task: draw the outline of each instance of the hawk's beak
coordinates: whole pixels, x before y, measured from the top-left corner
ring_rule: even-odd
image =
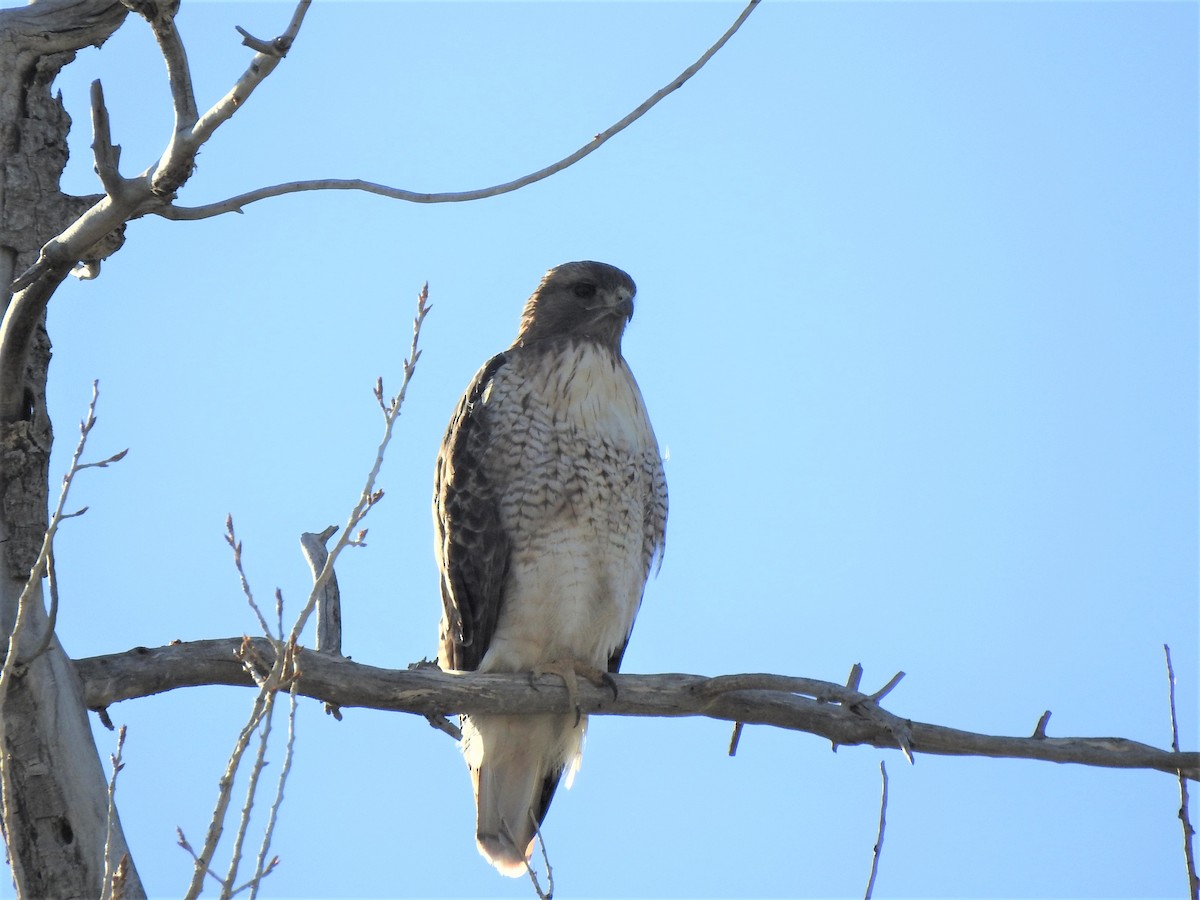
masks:
[[[631,321],[634,309],[633,295],[621,291],[609,302],[604,302],[587,308],[596,318],[603,318],[611,315],[615,316],[620,315],[626,322]]]

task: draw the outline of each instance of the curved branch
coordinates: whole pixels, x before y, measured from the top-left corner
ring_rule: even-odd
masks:
[[[508,193],[549,177],[581,160],[641,117],[668,95],[681,87],[715,55],[742,25],[761,0],[751,0],[740,15],[725,33],[694,63],[627,115],[570,155],[550,165],[512,181],[484,188],[457,192],[417,192],[357,179],[328,179],[297,181],[256,189],[219,202],[196,207],[163,206],[148,211],[165,218],[175,220],[197,220],[232,212],[240,212],[250,203],[269,198],[297,192],[324,190],[355,190],[416,203],[447,203],[473,201]]]
[[[898,748],[906,740],[913,753],[1031,759],[1114,768],[1154,769],[1200,781],[1200,753],[1167,751],[1121,738],[1065,738],[992,736],[902,719],[881,709],[870,696],[842,685],[810,679],[763,674],[710,677],[683,674],[613,675],[619,694],[583,681],[578,684],[580,709],[589,714],[667,717],[697,716],[804,731],[840,744]],[[509,715],[561,711],[570,707],[567,691],[557,676],[445,673],[430,665],[403,670],[381,669],[330,655],[297,649],[298,694],[343,707],[363,707],[433,716],[487,711]],[[229,638],[146,648],[74,661],[89,709],[102,709],[109,704],[188,686],[215,685],[255,686],[237,656],[245,640],[268,663],[275,657],[271,642],[264,638]]]

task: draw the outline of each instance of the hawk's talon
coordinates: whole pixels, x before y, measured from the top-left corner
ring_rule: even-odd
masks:
[[[614,701],[618,700],[618,686],[615,679],[612,677],[612,673],[604,672],[601,677],[602,686],[606,686],[610,688],[612,692]]]
[[[578,677],[582,676],[594,685],[611,689],[615,700],[618,692],[617,685],[611,674],[592,665],[575,660],[552,660],[534,666],[530,675],[532,685],[537,677],[547,674],[555,674],[563,679],[568,695],[569,704],[576,712],[575,728],[582,722],[582,708],[579,700]]]

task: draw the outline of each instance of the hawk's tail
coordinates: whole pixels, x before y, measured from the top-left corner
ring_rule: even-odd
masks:
[[[505,876],[518,877],[525,874],[536,832],[544,818],[560,779],[567,770],[568,785],[578,765],[586,719],[577,723],[572,715],[510,716],[486,715],[466,717],[463,728],[463,747],[472,779],[477,811],[476,838],[480,853]]]

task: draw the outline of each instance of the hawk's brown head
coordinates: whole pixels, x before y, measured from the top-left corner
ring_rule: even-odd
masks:
[[[535,342],[547,340],[577,339],[597,341],[619,355],[621,338],[625,326],[632,316],[636,286],[628,274],[610,265],[592,261],[580,261],[562,264],[549,270],[525,305],[516,345],[527,346]]]

